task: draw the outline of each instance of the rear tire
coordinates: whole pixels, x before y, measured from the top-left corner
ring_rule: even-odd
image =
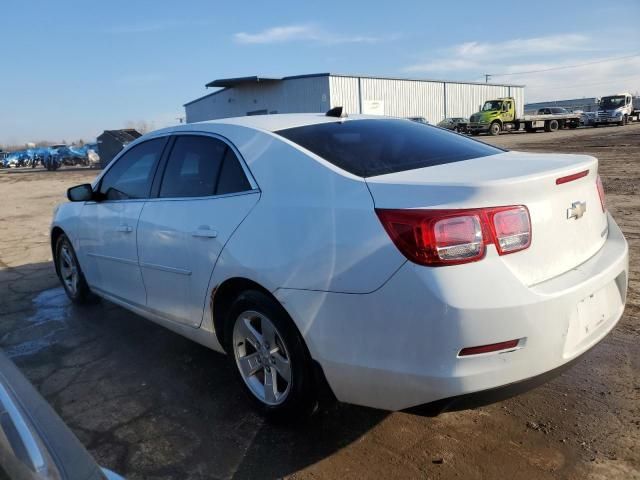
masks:
[[[86,281],[81,269],[71,242],[65,234],[61,234],[58,238],[56,244],[55,253],[56,271],[64,289],[67,295],[73,303],[80,304],[94,303],[97,298],[91,291]]]
[[[267,294],[257,290],[247,290],[239,295],[232,304],[225,323],[224,334],[225,346],[242,387],[255,409],[269,420],[281,422],[309,417],[315,410],[318,404],[312,360],[301,336],[290,317],[281,305]]]
[[[554,120],[548,120],[545,124],[545,131],[548,132],[555,132],[559,129],[559,124],[557,120],[553,119]]]

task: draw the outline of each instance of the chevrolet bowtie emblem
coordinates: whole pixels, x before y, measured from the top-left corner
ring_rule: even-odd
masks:
[[[577,220],[583,216],[586,211],[586,202],[582,202],[578,201],[579,202],[573,202],[571,208],[567,209],[567,219],[571,219],[573,218]]]

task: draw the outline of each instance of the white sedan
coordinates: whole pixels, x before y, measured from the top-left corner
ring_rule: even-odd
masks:
[[[56,269],[69,298],[78,303],[100,296],[217,351],[229,353],[244,390],[264,414],[277,417],[309,413],[315,408],[320,389],[327,387],[339,401],[392,410],[408,409],[429,404],[449,408],[475,398],[495,399],[517,386],[529,386],[571,362],[604,338],[623,314],[628,280],[628,247],[620,229],[607,211],[596,159],[585,155],[511,153],[438,128],[406,120],[361,116],[343,117],[337,109],[328,113],[252,116],[176,126],[143,136],[120,153],[93,183],[68,189],[69,202],[57,208],[50,231]]]

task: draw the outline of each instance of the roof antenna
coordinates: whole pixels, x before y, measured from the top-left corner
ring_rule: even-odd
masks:
[[[325,116],[332,117],[341,118],[345,118],[348,116],[346,110],[343,106],[337,106],[333,108],[332,108],[326,112]]]

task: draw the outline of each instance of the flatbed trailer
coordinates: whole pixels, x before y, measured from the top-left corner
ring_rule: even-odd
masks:
[[[516,111],[516,103],[513,97],[505,97],[486,101],[480,111],[471,115],[468,130],[473,136],[482,133],[487,133],[491,135],[498,135],[502,132],[511,131],[517,131],[523,128],[528,132],[534,132],[541,129],[548,132],[553,132],[563,128],[577,128],[580,124],[581,115],[576,113],[556,114],[543,114],[527,115]]]
[[[572,113],[570,114],[546,114],[524,115],[514,123],[522,125],[527,132],[534,132],[540,129],[550,132],[565,128],[577,128],[580,124],[581,115]]]

